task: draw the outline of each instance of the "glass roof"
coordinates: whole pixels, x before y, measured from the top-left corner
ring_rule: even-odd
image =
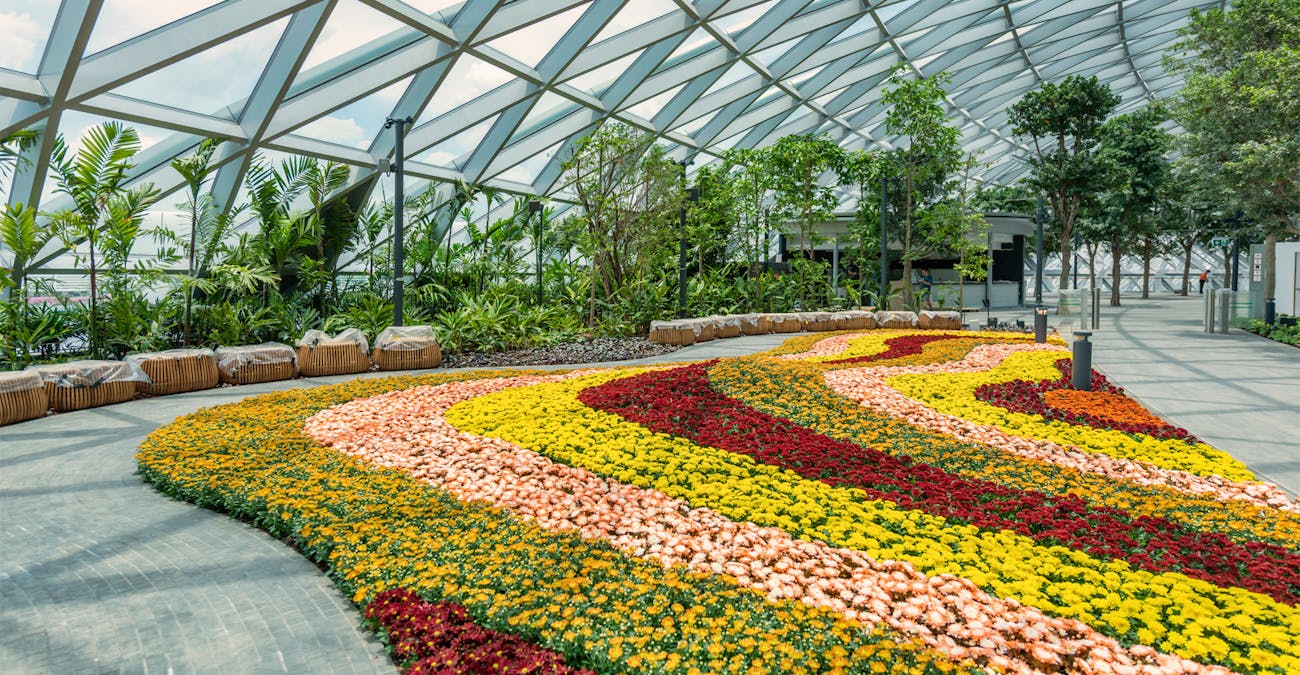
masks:
[[[393,154],[392,132],[383,130],[385,117],[411,117],[416,121],[405,142],[412,180],[463,181],[524,194],[555,195],[566,148],[608,118],[620,119],[660,135],[675,158],[691,158],[699,168],[728,147],[762,147],[787,134],[825,131],[847,148],[888,147],[880,89],[891,68],[902,62],[921,74],[950,72],[949,105],[969,150],[980,150],[984,180],[1007,183],[1023,175],[1025,146],[1011,135],[1005,109],[1025,92],[1072,74],[1097,75],[1121,96],[1121,113],[1175,92],[1182,82],[1162,71],[1160,58],[1191,10],[1220,4],[1195,0],[588,0],[170,0],[0,0],[0,136],[26,127],[76,136],[96,119],[120,119],[141,128],[147,144],[133,180],[151,181],[166,193],[181,185],[167,160],[190,152],[201,136],[224,138],[214,196],[223,204],[233,202],[254,153],[304,153],[353,165],[355,182],[372,179],[376,162]],[[8,201],[58,206],[46,178],[33,170],[2,187]]]

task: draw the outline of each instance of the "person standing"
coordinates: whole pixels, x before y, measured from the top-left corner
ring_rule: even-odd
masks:
[[[1205,286],[1207,283],[1209,278],[1210,270],[1206,269],[1200,274],[1199,279],[1199,293],[1203,295]]]
[[[933,280],[931,272],[928,268],[922,268],[919,282],[921,299],[927,308],[931,305],[932,290],[933,286]]]

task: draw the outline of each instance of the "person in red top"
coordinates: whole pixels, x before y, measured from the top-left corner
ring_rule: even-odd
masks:
[[[1200,274],[1199,279],[1199,293],[1203,295],[1205,286],[1209,280],[1209,276],[1210,270],[1206,269]]]

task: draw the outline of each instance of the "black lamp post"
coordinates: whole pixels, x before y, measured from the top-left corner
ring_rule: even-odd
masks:
[[[1036,221],[1036,254],[1035,277],[1035,307],[1038,308],[1042,306],[1043,272],[1044,268],[1043,258],[1044,216],[1044,208],[1043,199],[1040,194],[1037,200]]]
[[[543,302],[543,252],[542,248],[543,224],[541,216],[542,212],[542,203],[535,199],[530,199],[527,204],[527,212],[530,220],[536,219],[534,226],[535,263],[536,267],[536,304],[540,307]]]
[[[1233,292],[1238,291],[1238,284],[1239,268],[1238,264],[1239,258],[1239,227],[1242,221],[1243,211],[1236,211],[1229,220],[1233,226],[1233,237],[1231,251],[1231,270],[1230,287]]]
[[[404,244],[404,139],[406,127],[414,123],[411,117],[404,118],[387,118],[384,129],[393,128],[395,132],[395,157],[392,168],[395,175],[394,234],[394,254],[393,258],[394,270],[393,302],[394,314],[393,326],[403,326]]]

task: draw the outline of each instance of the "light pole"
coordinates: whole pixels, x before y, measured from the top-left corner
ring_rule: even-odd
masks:
[[[1043,263],[1044,207],[1042,195],[1039,195],[1037,200],[1036,221],[1036,254],[1035,277],[1035,308],[1042,307]]]
[[[414,123],[410,116],[403,118],[386,118],[385,129],[392,128],[395,132],[395,158],[392,167],[395,177],[394,202],[394,254],[393,258],[394,270],[393,302],[394,314],[393,326],[403,326],[404,244],[404,139],[406,127]]]
[[[1233,225],[1233,238],[1231,252],[1231,272],[1230,287],[1233,292],[1238,291],[1238,281],[1239,269],[1238,265],[1239,255],[1239,225],[1241,224],[1243,213],[1240,211],[1235,211],[1230,221]]]
[[[542,243],[543,225],[541,216],[542,212],[542,205],[540,201],[533,199],[528,201],[527,210],[530,220],[536,218],[534,236],[536,263],[536,303],[538,307],[542,306],[543,300],[543,258]]]

